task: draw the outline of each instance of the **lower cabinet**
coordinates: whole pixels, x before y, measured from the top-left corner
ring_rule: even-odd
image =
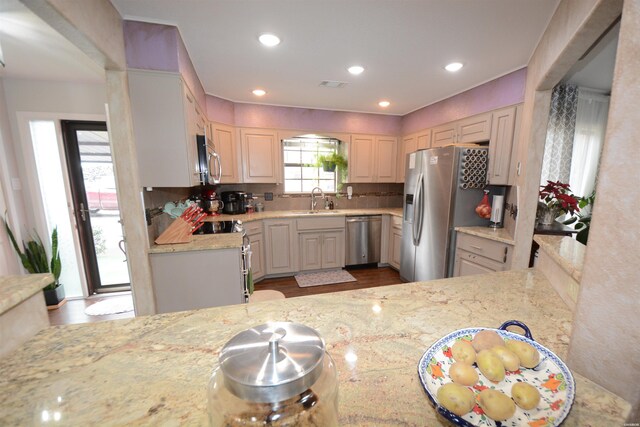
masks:
[[[265,270],[267,275],[290,273],[298,271],[297,258],[298,246],[295,219],[274,219],[270,220],[264,220]]]
[[[298,241],[300,254],[300,263],[299,270],[303,271],[336,268],[342,268],[345,264],[345,217],[340,217],[306,218],[297,220]]]
[[[400,255],[402,239],[402,218],[395,216],[391,216],[389,231],[388,258],[388,263],[394,268],[398,270],[400,269]]]
[[[511,262],[511,255],[513,251],[513,246],[505,243],[483,238],[478,236],[469,235],[459,232],[457,236],[456,251],[453,276],[455,277],[509,270]]]
[[[252,277],[254,282],[258,281],[264,277],[266,273],[265,271],[263,225],[262,221],[252,221],[244,224],[245,229],[250,242],[252,255],[251,262]]]
[[[165,253],[153,253],[149,256],[151,265],[154,291],[156,301],[157,313],[165,313],[244,303],[244,295],[242,271],[242,256],[240,247],[231,249],[222,249]]]

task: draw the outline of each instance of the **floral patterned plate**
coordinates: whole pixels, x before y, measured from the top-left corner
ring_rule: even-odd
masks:
[[[560,425],[570,411],[575,395],[575,383],[571,372],[560,358],[545,347],[534,341],[527,326],[521,322],[513,320],[504,323],[499,329],[485,328],[468,328],[455,331],[438,340],[423,355],[418,366],[418,372],[423,388],[439,413],[457,425],[466,427],[477,426],[490,426],[513,427],[520,426],[543,427]],[[506,340],[514,339],[529,343],[539,351],[541,362],[533,369],[522,368],[515,372],[507,372],[504,380],[497,384],[490,381],[478,370],[479,382],[470,388],[476,395],[482,390],[488,388],[499,390],[510,396],[511,385],[520,381],[536,386],[541,396],[540,402],[535,410],[525,411],[517,406],[514,416],[503,422],[497,422],[485,415],[480,407],[476,404],[472,411],[461,417],[457,416],[438,404],[436,394],[439,387],[451,381],[448,375],[449,368],[454,362],[450,349],[456,341],[464,339],[471,340],[475,334],[484,329],[494,330]],[[525,336],[505,330],[513,324],[525,330]]]

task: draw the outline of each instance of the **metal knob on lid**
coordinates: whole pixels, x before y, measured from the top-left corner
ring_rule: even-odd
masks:
[[[225,385],[232,393],[242,399],[258,402],[276,402],[288,399],[304,391],[314,384],[322,373],[325,348],[323,340],[315,330],[300,324],[285,322],[271,322],[248,329],[234,336],[223,348],[219,357],[220,367],[225,379]]]

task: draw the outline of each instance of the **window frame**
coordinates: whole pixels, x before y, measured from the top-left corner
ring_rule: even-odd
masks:
[[[302,177],[302,169],[306,163],[287,163],[285,159],[286,142],[289,141],[309,142],[316,141],[317,143],[323,140],[327,142],[334,142],[335,146],[333,152],[342,154],[344,150],[344,142],[338,138],[329,136],[311,135],[292,136],[281,139],[283,190],[283,194],[290,195],[308,194],[312,190],[306,191],[286,191],[286,170],[287,166],[299,166],[301,170],[300,178],[296,179],[291,179],[291,181],[297,181],[301,183],[301,189],[303,181],[311,181]],[[340,178],[339,170],[333,171],[333,183],[334,189],[331,191],[324,191],[324,194],[331,195],[339,194]],[[320,173],[315,180],[319,187]],[[316,156],[323,153],[319,150],[316,150]],[[315,167],[320,171],[322,166]],[[326,151],[328,154],[332,151]]]

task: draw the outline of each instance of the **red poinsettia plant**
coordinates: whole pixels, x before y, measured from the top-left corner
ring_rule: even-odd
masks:
[[[548,180],[546,185],[541,187],[539,194],[541,199],[549,209],[555,209],[563,213],[569,212],[572,215],[580,210],[578,206],[579,199],[573,195],[568,184],[558,181],[554,182]]]

